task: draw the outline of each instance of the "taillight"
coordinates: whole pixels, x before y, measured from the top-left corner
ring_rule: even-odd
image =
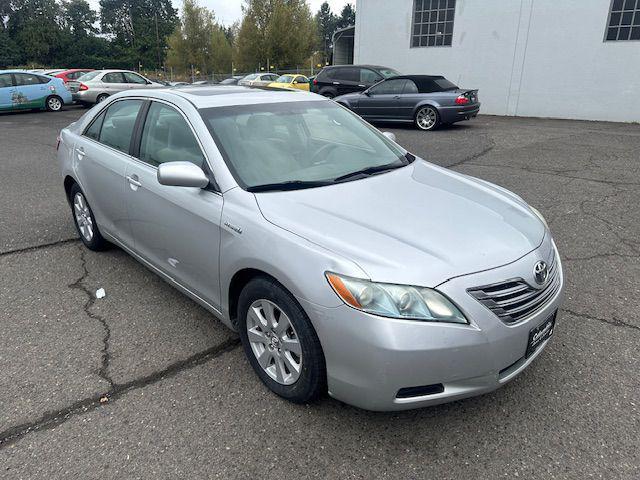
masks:
[[[318,83],[317,79],[314,78],[313,81],[313,85],[317,85]]]
[[[456,98],[455,103],[459,105],[464,105],[469,103],[469,99],[463,95],[461,95]]]
[[[80,83],[79,90],[80,91],[86,91],[90,88],[89,87],[82,83]]]

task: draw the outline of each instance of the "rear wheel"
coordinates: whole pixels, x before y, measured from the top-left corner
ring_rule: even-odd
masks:
[[[63,102],[61,98],[57,96],[53,95],[51,96],[50,96],[46,99],[45,106],[48,111],[56,112],[61,110],[63,106]]]
[[[318,338],[305,312],[293,296],[277,282],[267,277],[257,277],[249,282],[241,292],[238,304],[238,326],[243,347],[250,363],[262,382],[277,395],[296,403],[304,403],[315,399],[326,391],[326,370],[323,352]]]
[[[107,99],[108,97],[108,95],[106,94],[100,94],[96,99],[96,103],[100,103]]]
[[[76,229],[84,245],[91,250],[98,251],[108,248],[108,242],[102,236],[99,230],[92,211],[82,191],[78,185],[74,184],[70,191],[70,199],[73,218]]]
[[[418,128],[422,130],[428,131],[436,129],[440,124],[440,117],[438,111],[434,107],[430,106],[424,106],[417,111],[415,115],[415,123]]]

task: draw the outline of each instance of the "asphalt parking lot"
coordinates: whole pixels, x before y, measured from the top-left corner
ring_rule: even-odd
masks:
[[[425,134],[410,128],[388,128],[407,149],[433,162],[499,184],[518,193],[547,217],[562,255],[567,282],[566,297],[552,343],[531,367],[507,386],[487,395],[432,408],[398,413],[375,413],[358,410],[327,398],[309,406],[291,405],[266,391],[245,360],[236,335],[209,314],[118,249],[98,254],[82,248],[76,237],[55,162],[56,132],[85,111],[74,107],[60,113],[0,114],[0,465],[0,478],[399,478],[601,478],[631,479],[640,477],[640,155],[639,125],[481,116],[473,121]],[[102,286],[107,297],[97,300],[93,295]]]

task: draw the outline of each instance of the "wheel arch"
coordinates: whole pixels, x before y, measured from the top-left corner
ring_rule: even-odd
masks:
[[[426,106],[430,106],[434,108],[438,111],[438,114],[440,114],[440,109],[441,105],[437,102],[433,100],[424,100],[415,105],[413,111],[413,116],[415,119],[415,116],[420,109]]]
[[[229,283],[227,298],[228,312],[230,321],[235,328],[237,328],[237,314],[238,302],[241,292],[248,283],[254,279],[260,277],[265,277],[277,283],[291,293],[290,290],[283,285],[272,275],[260,269],[254,268],[243,268],[235,273],[232,277]]]
[[[63,182],[67,200],[70,204],[71,201],[70,196],[71,190],[74,184],[78,184],[78,182],[70,175],[66,175]]]

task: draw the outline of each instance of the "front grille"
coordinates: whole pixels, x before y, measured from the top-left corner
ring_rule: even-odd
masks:
[[[549,265],[549,271],[547,283],[541,288],[533,287],[521,278],[512,279],[499,283],[468,289],[468,293],[493,312],[506,324],[511,324],[521,321],[541,309],[553,298],[560,288],[560,278],[555,251]]]

